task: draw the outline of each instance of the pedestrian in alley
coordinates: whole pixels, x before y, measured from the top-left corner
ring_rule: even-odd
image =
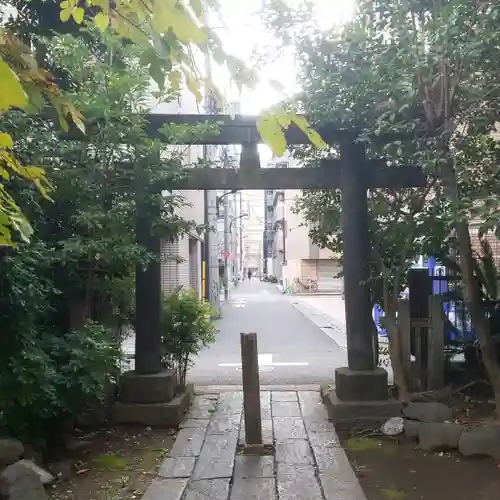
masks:
[[[252,273],[251,269],[250,271],[249,269],[247,274],[248,276],[248,280],[251,281]]]

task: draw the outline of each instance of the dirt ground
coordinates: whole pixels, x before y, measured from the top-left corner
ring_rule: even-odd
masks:
[[[456,453],[425,453],[417,449],[415,443],[408,443],[401,438],[401,442],[379,437],[350,437],[345,435],[341,436],[342,444],[355,471],[368,500],[498,500],[500,489],[500,463],[490,459],[467,459]]]
[[[175,439],[175,432],[165,429],[155,429],[128,426],[109,429],[95,433],[81,436],[73,441],[74,449],[70,455],[60,458],[51,465],[51,470],[60,476],[60,482],[54,486],[50,492],[50,500],[128,500],[139,499],[152,481],[162,459],[170,449]]]

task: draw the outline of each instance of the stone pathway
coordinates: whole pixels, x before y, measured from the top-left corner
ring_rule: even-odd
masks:
[[[367,500],[340,444],[332,424],[328,420],[318,392],[306,391],[261,392],[262,424],[264,443],[275,443],[275,454],[271,456],[256,456],[240,454],[244,441],[243,396],[241,392],[230,392],[213,395],[197,396],[179,432],[175,443],[168,456],[161,465],[158,474],[145,494],[142,500]]]

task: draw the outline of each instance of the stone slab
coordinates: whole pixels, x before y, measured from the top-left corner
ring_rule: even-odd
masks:
[[[174,444],[169,453],[169,457],[194,457],[200,455],[205,438],[205,432],[203,428],[183,428],[178,433]]]
[[[273,418],[276,417],[301,417],[301,413],[298,401],[294,402],[281,402],[271,402],[271,409]]]
[[[181,394],[173,398],[170,402],[164,403],[138,404],[118,402],[113,406],[112,417],[113,422],[117,424],[137,424],[154,427],[178,427],[184,418],[185,413],[189,407],[192,397],[192,385]]]
[[[192,478],[194,480],[221,478],[232,478],[237,441],[237,435],[229,435],[225,436],[214,434],[216,435],[207,435],[193,473]]]
[[[271,394],[271,401],[276,402],[294,402],[298,401],[298,399],[297,392],[289,391],[273,391]]]
[[[188,419],[210,419],[216,411],[217,400],[215,400],[209,397],[201,396],[196,396],[193,402],[188,415]]]
[[[274,478],[235,478],[231,491],[230,500],[274,500],[277,498],[276,493],[276,484]]]
[[[208,426],[210,421],[209,419],[196,419],[186,418],[188,419],[184,419],[179,425],[179,428],[202,428],[207,429]]]
[[[346,367],[335,368],[335,388],[338,399],[342,401],[382,401],[388,399],[388,376],[387,372],[384,368],[378,367],[373,370],[364,371],[356,370],[352,370]]]
[[[327,410],[329,418],[335,425],[337,429],[367,428],[372,427],[379,427],[389,419],[396,416],[400,416],[402,411],[402,404],[398,401],[394,400],[370,401],[342,401],[338,399],[335,391],[330,391],[323,394],[323,401]]]
[[[366,497],[356,477],[354,475],[354,479],[350,477],[347,478],[342,476],[333,476],[329,474],[321,474],[320,472],[319,479],[320,483],[324,492],[325,500],[366,500]]]
[[[207,429],[207,435],[220,434],[224,435],[229,433],[238,435],[241,421],[241,415],[237,414],[230,417],[225,416],[223,417],[214,417],[210,422]]]
[[[127,371],[120,376],[119,387],[119,401],[123,403],[137,403],[142,404],[170,402],[174,397],[176,382],[176,376],[174,370],[166,370],[159,373],[145,375],[136,373],[135,371]]]
[[[191,475],[194,469],[196,457],[168,457],[163,460],[157,475],[163,478],[189,478]]]
[[[278,495],[280,500],[323,500],[323,497],[313,466],[296,466],[278,464],[277,477],[277,485]]]
[[[349,477],[353,474],[351,466],[343,448],[334,440],[322,442],[312,442],[311,445],[316,462],[318,470],[321,473],[336,475],[342,475]]]
[[[274,477],[274,457],[270,456],[248,455],[238,455],[235,457],[234,470],[234,478],[270,478]]]
[[[227,500],[229,493],[229,489],[230,479],[218,479],[191,481],[186,489],[186,492],[183,500]],[[171,500],[168,496],[159,500]]]
[[[314,461],[310,446],[308,441],[304,439],[288,439],[276,443],[276,450],[275,454],[277,463],[296,465],[313,465]]]
[[[216,415],[221,415],[230,416],[234,414],[241,414],[243,407],[243,392],[234,392],[232,393],[227,393],[221,394],[217,402],[216,409]]]
[[[155,478],[144,494],[141,500],[180,500],[188,483],[188,479],[173,479]]]
[[[292,438],[307,439],[306,430],[302,418],[294,417],[274,417],[273,420],[273,427],[275,439],[278,441],[284,440]]]
[[[262,433],[263,445],[272,445],[274,441],[273,436],[273,425],[272,420],[268,419],[264,420],[264,418],[261,422]],[[245,422],[242,418],[238,442],[239,445],[242,446],[245,444]]]

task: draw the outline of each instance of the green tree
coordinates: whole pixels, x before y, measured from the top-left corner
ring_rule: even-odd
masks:
[[[1,339],[6,347],[2,351],[0,385],[4,406],[0,405],[0,426],[17,435],[56,435],[63,420],[79,415],[85,405],[104,393],[105,383],[116,375],[121,323],[133,321],[135,266],[156,259],[135,241],[135,215],[138,202],[149,211],[156,235],[171,241],[188,229],[196,229],[195,222],[183,220],[178,214],[185,204],[184,199],[167,190],[180,174],[186,146],[175,148],[146,137],[142,120],[137,113],[148,108],[151,84],[147,70],[139,64],[135,47],[124,45],[119,37],[94,31],[92,43],[69,35],[54,37],[47,45],[51,59],[71,77],[71,86],[64,97],[74,101],[89,118],[105,118],[88,136],[88,142],[58,141],[58,123],[14,110],[4,116],[4,125],[15,141],[14,153],[25,165],[36,160],[53,180],[52,202],[42,199],[36,190],[21,182],[12,181],[8,188],[23,201],[23,210],[29,217],[36,232],[30,243],[19,244],[0,260]],[[166,142],[185,144],[213,128],[201,127],[170,127],[164,130]]]
[[[422,208],[428,224],[398,224],[393,230],[404,236],[392,250],[386,247],[387,237],[378,225],[373,235],[375,243],[383,242],[381,260],[401,260],[402,250],[409,247],[407,258],[411,260],[415,252],[433,248],[422,244],[426,239],[436,247],[440,236],[455,234],[466,301],[479,337],[485,363],[500,407],[500,367],[489,329],[486,310],[482,307],[473,273],[474,265],[469,227],[472,218],[484,221],[483,231],[498,225],[497,204],[499,185],[497,178],[499,144],[490,136],[495,129],[500,94],[498,66],[495,62],[499,36],[497,27],[500,11],[496,5],[460,0],[432,4],[413,1],[372,0],[359,2],[355,19],[341,30],[319,32],[309,19],[309,29],[297,34],[293,22],[296,17],[277,0],[269,6],[274,27],[295,45],[300,68],[299,81],[303,89],[294,104],[309,115],[313,123],[336,122],[339,126],[358,127],[361,139],[366,141],[368,156],[388,158],[395,168],[402,163],[419,164],[429,176],[430,200]],[[384,222],[387,214],[403,213],[410,214],[421,195],[418,191],[402,192],[404,203],[392,193],[376,191],[371,200],[372,220]],[[299,207],[318,228],[332,232],[338,229],[338,200],[334,200],[333,215],[314,211],[314,206],[319,207],[324,193],[308,194]],[[396,134],[383,147],[372,138],[388,132]],[[311,158],[311,151],[301,151],[306,158]],[[389,276],[393,275],[393,264],[389,264]]]

